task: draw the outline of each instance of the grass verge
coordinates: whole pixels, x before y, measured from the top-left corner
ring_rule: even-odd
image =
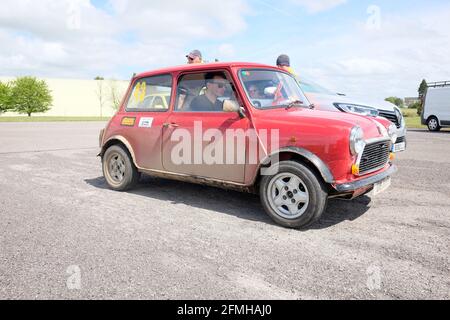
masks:
[[[421,128],[425,129],[427,127],[421,124],[421,120],[419,116],[415,116],[417,117],[406,117],[405,119],[407,128]]]
[[[51,117],[43,116],[29,117],[25,116],[9,117],[4,117],[0,116],[0,122],[72,122],[95,121],[107,121],[111,118],[109,117]]]
[[[41,116],[31,117],[22,116],[14,117],[4,117],[0,116],[0,123],[3,122],[79,122],[88,121],[86,122],[95,121],[109,121],[111,117],[44,117],[46,116],[40,117]],[[419,116],[413,116],[412,112],[407,116],[405,117],[406,123],[408,128],[426,128],[426,126],[421,125]]]

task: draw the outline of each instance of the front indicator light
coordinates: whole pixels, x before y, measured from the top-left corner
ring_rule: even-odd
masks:
[[[355,165],[352,165],[352,174],[355,175],[359,175],[360,171],[359,166],[357,164],[353,164]]]
[[[395,159],[395,153],[390,153],[390,158],[389,156],[390,161],[394,161]]]

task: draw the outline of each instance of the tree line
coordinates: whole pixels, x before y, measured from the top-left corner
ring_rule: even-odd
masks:
[[[19,77],[13,81],[6,83],[0,82],[0,114],[9,111],[21,114],[26,114],[30,117],[32,113],[42,113],[48,111],[53,101],[52,96],[47,84],[44,80],[39,80],[33,77]]]
[[[34,77],[19,77],[13,81],[5,83],[0,81],[0,114],[7,112],[16,112],[20,114],[26,114],[29,116],[34,113],[43,113],[50,110],[53,100],[52,94],[47,84],[44,80],[39,80]],[[98,76],[93,80],[97,80],[97,84],[95,92],[99,106],[99,114],[103,117],[103,109],[106,104],[110,103],[112,108],[117,111],[119,109],[123,94],[119,87],[117,81],[113,80],[106,82],[103,77]]]
[[[417,109],[417,115],[421,115],[422,110],[425,96],[427,88],[427,83],[425,79],[423,79],[418,89],[418,94],[419,101],[407,106],[408,108],[413,109]],[[385,101],[391,102],[392,103],[401,108],[405,107],[405,105],[404,100],[398,97],[393,96],[385,99]]]

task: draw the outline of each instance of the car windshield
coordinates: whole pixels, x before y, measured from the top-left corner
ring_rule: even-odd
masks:
[[[240,78],[248,98],[254,107],[262,109],[266,109],[278,107],[299,106],[309,107],[310,103],[305,96],[295,78],[288,74],[283,72],[274,70],[252,69],[246,69],[244,70],[240,70]]]
[[[308,79],[303,78],[299,79],[298,80],[300,85],[303,91],[307,93],[316,93],[330,95],[337,95],[337,94],[319,85]]]

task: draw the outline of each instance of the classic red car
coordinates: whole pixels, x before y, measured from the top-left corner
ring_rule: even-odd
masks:
[[[259,192],[264,209],[274,221],[283,226],[295,228],[304,228],[317,221],[323,212],[330,197],[344,197],[350,199],[372,191],[376,194],[390,186],[390,176],[397,170],[393,164],[392,144],[396,139],[396,127],[384,118],[315,110],[304,95],[296,80],[288,72],[266,65],[236,62],[179,66],[140,74],[134,77],[119,110],[100,134],[101,159],[105,179],[112,189],[122,191],[132,188],[138,181],[141,173],[154,176],[252,192]]]

